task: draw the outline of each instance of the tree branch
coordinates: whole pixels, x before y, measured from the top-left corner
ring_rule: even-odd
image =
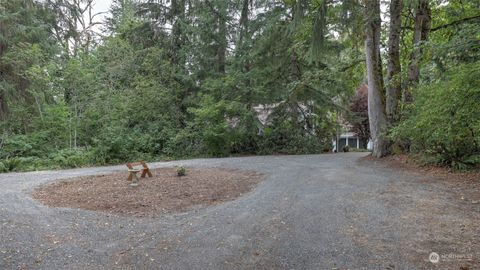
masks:
[[[340,69],[341,72],[344,72],[351,68],[355,67],[357,65],[366,61],[365,57],[360,59],[356,59],[356,60],[351,62],[349,65],[345,66]]]
[[[475,15],[475,16],[463,18],[458,20],[431,28],[430,32],[433,32],[442,29],[452,26],[458,25],[472,20],[479,19],[480,19],[480,15]],[[409,26],[402,26],[401,29],[404,30],[409,30],[413,31],[414,29],[413,27]]]
[[[430,30],[431,32],[452,26],[461,24],[471,20],[480,19],[480,14],[478,15],[477,15],[460,19],[455,21],[438,26],[434,27]]]

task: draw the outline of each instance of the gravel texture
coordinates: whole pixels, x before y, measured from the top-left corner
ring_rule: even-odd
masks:
[[[427,175],[411,173],[368,161],[358,162],[366,153],[342,153],[338,154],[292,156],[266,156],[218,159],[202,159],[152,164],[152,167],[170,167],[176,165],[195,167],[222,167],[257,171],[265,176],[265,180],[252,191],[237,199],[205,208],[191,210],[184,213],[168,214],[155,218],[130,218],[85,210],[64,208],[49,208],[31,198],[29,194],[39,184],[70,177],[100,174],[124,170],[124,166],[7,174],[0,174],[0,269],[479,269],[480,265],[480,205],[464,197],[463,192],[469,186],[454,188]],[[436,264],[429,263],[428,256],[433,250],[444,257]]]

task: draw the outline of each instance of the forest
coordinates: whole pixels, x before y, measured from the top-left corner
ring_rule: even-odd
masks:
[[[476,0],[272,0],[114,0],[107,14],[97,12],[95,6],[100,0],[0,0],[0,172],[76,167],[119,163],[138,160],[162,160],[198,157],[216,157],[237,155],[300,154],[332,152],[332,142],[341,127],[339,119],[348,121],[356,132],[373,141],[375,157],[404,153],[417,156],[421,162],[463,170],[478,168],[480,161],[480,2]],[[267,121],[261,121],[257,108],[269,109]],[[356,90],[368,84],[368,97]]]

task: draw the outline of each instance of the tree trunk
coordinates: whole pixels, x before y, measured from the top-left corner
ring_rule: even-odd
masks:
[[[249,15],[250,11],[249,8],[249,4],[251,0],[243,0],[242,8],[239,23],[240,30],[239,35],[239,40],[237,44],[241,47],[243,45],[243,41],[245,37],[248,33],[249,19]]]
[[[5,92],[2,90],[0,90],[0,120],[5,120],[9,112],[6,96]],[[4,78],[4,68],[1,62],[2,59],[1,59],[5,52],[7,48],[7,44],[5,43],[4,39],[0,39],[0,78]],[[7,36],[5,32],[7,27],[5,27],[4,23],[0,21],[0,36],[4,36],[3,37]]]
[[[9,111],[8,107],[5,93],[2,91],[0,91],[0,120],[4,120],[6,119],[9,112]],[[1,72],[0,74],[1,76]]]
[[[291,61],[291,71],[292,79],[295,80],[300,80],[302,76],[302,72],[301,70],[299,61],[298,56],[295,50],[296,49],[292,49],[292,53],[290,57]]]
[[[401,72],[400,55],[400,46],[401,24],[401,13],[403,5],[402,0],[391,0],[390,7],[390,24],[389,29],[388,52],[387,78],[386,99],[386,111],[388,122],[391,124],[398,119],[398,102],[400,98],[401,90],[401,80],[400,76]]]
[[[296,81],[300,80],[302,75],[302,71],[300,65],[299,57],[296,51],[296,48],[292,48],[290,58],[290,64],[292,80]],[[292,10],[292,22],[295,26],[297,30],[299,25],[304,16],[304,10],[303,6],[305,5],[305,1],[303,0],[298,0],[294,6]]]
[[[218,71],[219,73],[224,74],[225,74],[226,61],[227,39],[227,5],[224,1],[220,1],[219,9],[218,24],[218,41],[219,39],[217,54],[218,60],[217,58],[218,64],[217,62]]]
[[[368,0],[366,3],[365,16],[366,22],[365,29],[366,33],[365,46],[368,83],[368,111],[370,127],[373,145],[373,156],[378,157],[384,157],[387,153],[387,143],[385,135],[387,128],[387,122],[384,104],[384,90],[381,59],[380,54],[380,32],[381,28],[380,7],[379,0]]]
[[[171,10],[172,32],[172,43],[171,47],[172,61],[174,64],[178,65],[182,68],[186,67],[185,66],[185,58],[182,54],[181,50],[185,42],[184,31],[182,26],[185,22],[185,0],[173,0],[171,3]]]
[[[410,58],[410,63],[408,69],[408,84],[405,89],[404,98],[406,102],[411,102],[412,98],[410,90],[417,85],[419,81],[420,71],[420,61],[422,53],[421,48],[421,43],[427,40],[430,31],[431,25],[431,12],[428,0],[419,0],[416,10],[415,15],[414,27],[413,40],[413,49]]]

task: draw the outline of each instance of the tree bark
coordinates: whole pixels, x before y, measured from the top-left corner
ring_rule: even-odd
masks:
[[[0,120],[4,120],[6,119],[9,112],[9,111],[8,107],[5,93],[2,91],[0,91]]]
[[[226,61],[227,39],[227,5],[225,2],[221,1],[220,0],[219,11],[220,16],[218,16],[218,41],[219,39],[217,54],[218,60],[217,58],[218,64],[217,62],[218,72],[225,75]]]
[[[302,71],[300,66],[299,57],[297,53],[295,48],[292,48],[292,51],[290,57],[290,61],[291,75],[293,80],[300,80],[302,75]],[[295,28],[297,28],[304,16],[304,10],[303,6],[305,5],[305,1],[303,0],[298,0],[294,6],[292,10],[292,22],[295,26]]]
[[[172,58],[172,62],[184,68],[185,66],[185,57],[183,57],[181,50],[183,46],[185,41],[184,32],[182,25],[185,19],[185,0],[172,0],[171,5],[171,10],[172,32],[172,43],[171,48]]]
[[[249,19],[249,12],[250,14],[249,5],[251,0],[243,0],[241,14],[239,22],[240,31],[239,34],[239,40],[237,44],[241,47],[243,45],[243,41],[245,37],[248,33]]]
[[[6,119],[9,112],[6,96],[5,92],[2,90],[0,90],[0,120],[4,120]],[[2,64],[1,59],[5,52],[7,48],[7,45],[4,39],[0,39],[0,78],[4,78],[4,68]],[[0,21],[0,36],[6,37],[6,31],[7,27],[5,27],[4,23]]]
[[[227,30],[228,10],[226,1],[214,1],[213,4],[208,0],[204,1],[207,6],[214,14],[216,23],[215,26],[218,33],[216,35],[214,39],[215,41],[215,51],[216,63],[213,63],[217,72],[221,74],[225,74],[226,62],[227,44],[228,46],[227,35]]]
[[[302,72],[301,70],[299,61],[298,56],[294,48],[290,57],[291,61],[291,71],[292,79],[295,80],[300,80],[302,76]]]
[[[401,80],[400,76],[401,72],[400,53],[401,18],[401,13],[403,6],[402,0],[391,0],[390,5],[390,24],[389,29],[388,52],[387,77],[386,100],[386,113],[389,124],[391,124],[398,119],[398,103],[401,93]]]
[[[387,153],[387,142],[386,138],[387,122],[384,103],[384,90],[381,59],[380,52],[380,32],[381,28],[380,7],[379,0],[366,0],[365,19],[365,28],[366,34],[365,43],[366,61],[368,84],[368,111],[371,135],[373,144],[373,151],[372,155],[377,158],[385,156]]]
[[[428,39],[428,35],[430,31],[431,25],[431,12],[428,0],[419,0],[416,8],[414,24],[413,43],[413,49],[410,58],[410,63],[408,69],[408,84],[405,89],[404,98],[406,102],[412,102],[412,97],[410,92],[411,88],[415,87],[419,83],[420,71],[420,61],[422,53],[421,47],[421,43]]]

